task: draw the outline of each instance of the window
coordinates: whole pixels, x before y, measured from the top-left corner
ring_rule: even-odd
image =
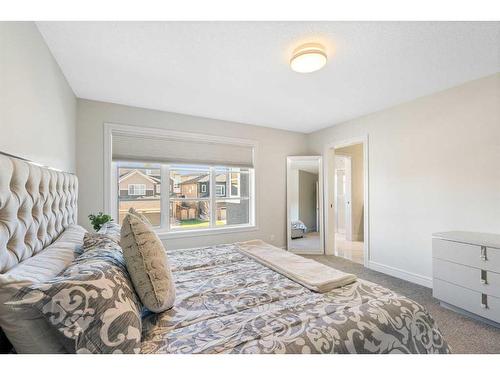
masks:
[[[258,142],[244,139],[118,124],[104,123],[104,170],[108,172],[104,177],[104,188],[105,192],[104,209],[111,214],[116,221],[120,222],[131,206],[145,215],[152,222],[161,238],[186,236],[237,231],[254,230],[256,225],[255,180],[254,161],[257,160]],[[131,187],[129,192],[129,185],[145,185]]]
[[[217,183],[216,188],[216,192],[217,226],[227,226],[242,225],[251,221],[251,185],[252,169],[239,168],[217,167],[214,171]]]
[[[118,190],[118,219],[120,223],[131,206],[145,215],[160,232],[180,232],[192,230],[205,230],[254,225],[253,168],[216,167],[199,165],[183,165],[155,164],[155,169],[151,164],[127,162],[117,162]],[[162,190],[162,183],[169,185]],[[210,193],[215,190],[215,194]]]
[[[128,187],[128,194],[131,195],[145,195],[146,193],[146,185],[144,184],[129,184]]]
[[[225,196],[225,190],[226,186],[225,185],[221,185],[217,184],[216,187],[216,195],[217,197],[221,197]]]
[[[116,220],[121,223],[128,210],[132,207],[146,216],[154,226],[159,227],[161,224],[161,201],[160,197],[161,191],[161,178],[160,167],[154,168],[150,165],[142,163],[117,163],[117,190],[118,196]]]

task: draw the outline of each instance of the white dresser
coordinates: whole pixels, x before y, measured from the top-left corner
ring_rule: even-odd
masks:
[[[444,306],[477,318],[500,328],[500,235],[469,232],[454,231],[452,232],[433,233],[433,296],[441,301]]]

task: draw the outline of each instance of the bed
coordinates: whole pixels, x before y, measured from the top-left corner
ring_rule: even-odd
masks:
[[[291,222],[291,237],[292,239],[303,238],[304,234],[307,232],[307,228],[303,222],[299,220],[296,220]]]
[[[449,353],[449,348],[433,319],[422,305],[376,284],[359,279],[353,283],[326,293],[314,292],[253,259],[243,252],[238,243],[197,248],[167,251],[175,282],[177,295],[174,307],[162,313],[143,312],[139,352],[147,354],[186,353]],[[50,279],[61,273],[79,254],[84,230],[76,224],[76,211],[77,181],[75,176],[46,169],[0,154],[0,324],[18,352],[25,353],[65,353],[67,349],[52,332],[43,317],[14,315],[1,304],[20,286]]]
[[[240,251],[238,243],[193,249],[172,251],[168,254],[175,278],[177,293],[175,308],[161,314],[150,314],[144,318],[141,351],[145,353],[447,353],[449,348],[428,312],[418,303],[371,282],[361,280],[328,293],[315,293],[250,258]]]

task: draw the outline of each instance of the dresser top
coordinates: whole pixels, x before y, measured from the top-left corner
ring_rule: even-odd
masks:
[[[500,234],[482,233],[477,232],[457,231],[449,231],[447,232],[441,232],[433,233],[433,237],[452,241],[465,243],[485,246],[497,248],[500,248]]]

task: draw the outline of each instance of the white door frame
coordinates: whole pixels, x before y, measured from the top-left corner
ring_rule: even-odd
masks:
[[[329,171],[335,172],[334,158],[329,157],[331,150],[356,144],[363,143],[363,161],[364,191],[364,266],[368,267],[370,260],[370,254],[369,201],[369,136],[366,134],[362,136],[336,141],[326,144],[323,151],[324,167],[323,175],[325,176],[324,181],[325,202],[324,217],[324,223],[325,253],[328,255],[334,255],[335,243],[335,234],[336,230],[335,215],[333,208],[335,203],[330,200]],[[330,230],[330,225],[333,220],[332,230]]]
[[[347,241],[352,241],[352,160],[351,156],[345,155],[335,155],[335,158],[343,158],[345,167],[344,171],[346,183],[344,194],[344,203],[345,207],[344,210],[345,236]],[[338,185],[335,182],[334,188],[334,200],[335,204],[337,203],[337,189]],[[334,206],[335,217],[337,220],[338,212],[338,205],[335,205]],[[335,173],[335,181],[337,177]]]
[[[288,156],[287,159],[287,232],[287,249],[295,253],[302,253],[298,250],[290,249],[291,233],[291,192],[289,187],[291,186],[291,175],[290,173],[292,161],[311,160],[318,160],[318,182],[319,190],[319,216],[320,220],[319,225],[319,236],[320,248],[315,251],[310,251],[303,254],[309,254],[320,255],[325,253],[324,237],[325,235],[325,227],[323,218],[324,216],[323,189],[324,183],[323,174],[324,168],[323,166],[322,155],[316,156]]]

